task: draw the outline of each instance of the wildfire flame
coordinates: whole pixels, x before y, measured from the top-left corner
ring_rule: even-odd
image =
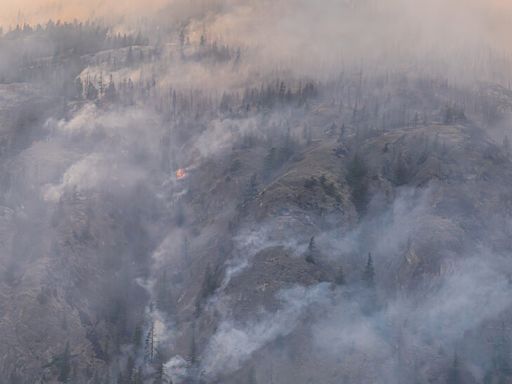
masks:
[[[186,169],[181,168],[176,171],[176,179],[179,180],[186,178],[187,174],[185,170]]]

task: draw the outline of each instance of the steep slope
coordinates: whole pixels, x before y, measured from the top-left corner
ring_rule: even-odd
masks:
[[[510,227],[505,224],[508,189],[512,168],[509,153],[486,138],[485,134],[472,123],[467,121],[454,124],[423,124],[378,132],[363,140],[348,132],[339,140],[335,132],[325,131],[306,144],[270,176],[265,176],[265,162],[269,153],[266,145],[240,149],[196,169],[186,182],[194,189],[182,200],[193,232],[186,235],[190,241],[189,255],[193,260],[187,269],[191,271],[180,285],[181,297],[177,298],[175,313],[190,313],[185,318],[177,320],[175,352],[198,366],[197,375],[213,382],[267,381],[284,382],[359,382],[363,379],[390,383],[400,373],[404,378],[415,373],[430,382],[444,382],[451,363],[454,343],[465,333],[493,329],[495,316],[509,306],[500,298],[499,308],[489,308],[460,329],[449,328],[445,339],[431,335],[448,314],[443,302],[453,301],[460,288],[459,273],[465,271],[475,279],[475,289],[492,295],[486,273],[495,274],[497,287],[506,281],[497,268],[508,268],[509,262],[500,256],[509,250]],[[377,290],[375,299],[368,298],[363,277],[368,252],[372,252],[375,265]],[[475,304],[463,307],[459,316],[471,316],[480,301],[479,295],[470,288],[466,294],[474,295]],[[469,365],[485,356],[459,347]],[[412,305],[410,314],[397,315],[394,310]],[[348,333],[350,329],[367,335],[369,341]],[[469,383],[476,379],[462,367],[462,374]],[[421,316],[435,317],[430,325],[421,323]],[[308,259],[314,235],[314,260]],[[369,299],[376,307],[365,315]],[[360,184],[364,184],[365,198],[361,200]],[[339,285],[341,266],[345,285]],[[474,334],[469,344],[482,339]],[[192,276],[205,276],[201,284]],[[324,339],[332,330],[333,340]],[[222,252],[213,245],[223,243]],[[381,321],[390,323],[380,330]]]

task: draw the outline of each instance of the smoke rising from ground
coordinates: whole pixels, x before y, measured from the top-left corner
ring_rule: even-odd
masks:
[[[447,383],[445,376],[454,369],[480,383],[486,374],[510,376],[512,371],[498,362],[509,354],[501,345],[510,338],[509,319],[512,304],[510,246],[512,223],[510,120],[512,105],[509,64],[512,8],[506,2],[475,0],[428,1],[377,0],[184,0],[133,2],[26,1],[5,3],[5,24],[27,21],[94,19],[113,27],[105,30],[95,24],[50,24],[44,28],[20,27],[0,38],[0,227],[0,305],[8,315],[1,320],[0,368],[16,379],[85,383],[161,384],[169,376],[175,382],[324,383]]]

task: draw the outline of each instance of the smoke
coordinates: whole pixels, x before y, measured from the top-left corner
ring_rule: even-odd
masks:
[[[253,353],[280,336],[285,336],[292,332],[303,315],[305,310],[312,305],[324,303],[329,300],[329,284],[323,283],[310,288],[297,287],[281,291],[277,296],[283,307],[274,313],[267,313],[259,314],[258,319],[247,324],[237,324],[228,319],[221,322],[215,334],[211,337],[201,360],[201,372],[208,377],[212,377],[234,371],[250,358]]]
[[[512,11],[510,7],[501,3],[493,4],[486,1],[416,1],[388,0],[383,2],[367,1],[326,0],[315,2],[299,0],[269,2],[238,2],[223,12],[208,16],[194,25],[198,31],[206,29],[207,33],[235,45],[248,46],[255,49],[249,60],[271,68],[291,68],[295,71],[318,76],[319,72],[330,73],[363,66],[373,71],[400,69],[427,68],[455,75],[468,71],[468,75],[478,73],[488,75],[490,61],[477,53],[484,49],[510,54],[507,37],[511,32],[504,16]],[[468,64],[463,60],[471,60]]]
[[[512,32],[509,21],[512,14],[512,7],[506,1],[462,0],[407,1],[401,0],[372,1],[332,0],[313,1],[297,0],[260,1],[246,0],[197,0],[193,1],[169,0],[135,1],[123,4],[113,1],[80,2],[74,1],[7,2],[6,22],[13,23],[15,12],[20,11],[27,21],[34,21],[37,13],[39,19],[52,17],[65,19],[104,18],[128,30],[142,23],[144,18],[158,20],[162,28],[174,23],[176,29],[185,21],[188,37],[193,41],[198,41],[201,35],[233,46],[248,47],[246,60],[253,70],[284,68],[306,74],[337,73],[345,69],[366,67],[372,71],[407,70],[433,70],[466,79],[477,74],[487,78],[496,72],[494,57],[510,57],[510,50],[507,38]],[[230,76],[220,76],[227,80]],[[501,70],[507,69],[500,65]]]
[[[304,249],[298,243],[274,238],[275,226],[271,223],[259,224],[259,230],[242,231],[236,240],[237,247],[233,265],[227,269],[224,282],[210,303],[222,317],[214,333],[209,339],[201,357],[201,374],[211,380],[238,371],[247,364],[258,367],[258,372],[269,371],[272,359],[277,366],[276,377],[282,372],[284,380],[293,380],[286,365],[297,363],[284,359],[274,343],[279,339],[294,340],[305,349],[292,352],[309,360],[308,364],[324,366],[325,372],[316,372],[314,376],[321,381],[341,371],[349,381],[376,380],[380,383],[393,383],[418,373],[417,367],[429,361],[433,369],[444,370],[444,365],[435,365],[436,360],[450,361],[455,353],[462,353],[466,364],[488,365],[487,350],[469,353],[460,348],[466,335],[487,327],[512,306],[510,281],[507,272],[511,267],[509,260],[485,247],[467,248],[466,254],[460,255],[461,242],[468,246],[471,242],[452,219],[441,219],[435,212],[434,203],[441,192],[435,185],[422,191],[407,188],[400,190],[387,210],[375,215],[370,213],[364,221],[340,237],[337,231],[323,233],[316,238],[323,256],[318,262],[332,266],[343,265],[351,285],[336,288],[326,283],[305,287],[301,286],[277,291],[275,298],[279,304],[275,312],[252,307],[250,320],[239,321],[226,304],[236,298],[227,298],[224,290],[231,280],[238,276],[238,284],[254,273],[261,273],[252,262],[255,254],[269,247],[286,244],[296,258],[302,257]],[[368,291],[358,283],[364,259],[359,256],[373,249],[380,303],[369,315],[366,308]],[[400,279],[400,269],[413,268],[424,261],[440,267],[426,282],[417,277],[420,289],[399,289],[394,295],[389,292],[389,283]],[[440,248],[431,245],[433,235],[440,242]]]
[[[440,358],[449,361],[454,354],[459,352],[465,336],[481,328],[489,321],[494,319],[510,307],[511,301],[509,296],[511,288],[506,276],[496,268],[499,264],[497,257],[486,253],[485,255],[479,254],[462,261],[455,266],[456,272],[446,274],[434,283],[435,288],[426,300],[420,300],[414,295],[397,298],[389,303],[385,309],[370,317],[362,314],[358,306],[346,299],[339,301],[314,322],[312,328],[315,349],[323,359],[333,361],[338,357],[341,361],[342,369],[360,380],[364,377],[369,380],[377,380],[382,383],[391,383],[407,378],[409,374],[419,375],[417,368],[424,360],[433,361]],[[464,355],[465,361],[480,364],[488,360],[487,351],[483,350],[473,355]],[[360,369],[366,365],[365,372],[361,375]]]
[[[430,81],[414,105],[415,88],[395,99],[405,124],[388,129],[384,120],[394,113],[386,102],[407,87],[407,73],[441,75],[451,81],[464,80],[473,87],[477,81],[508,79],[512,8],[505,1],[461,0],[406,1],[344,0],[156,0],[127,2],[109,1],[5,1],[4,23],[101,18],[118,30],[149,30],[149,45],[117,48],[74,58],[80,67],[70,80],[95,85],[110,69],[120,98],[99,96],[96,103],[84,100],[83,93],[55,96],[56,109],[41,125],[30,120],[7,139],[6,191],[2,199],[1,226],[16,235],[2,235],[2,249],[23,271],[41,246],[46,270],[69,259],[67,286],[77,281],[100,320],[120,327],[115,343],[129,345],[136,318],[146,320],[142,333],[152,330],[169,374],[179,382],[197,368],[207,381],[235,377],[252,365],[261,375],[275,358],[285,382],[292,382],[310,366],[318,382],[404,382],[423,365],[440,372],[455,353],[461,353],[478,378],[489,363],[488,351],[463,348],[466,335],[484,330],[511,307],[510,261],[496,249],[493,239],[503,240],[511,226],[493,232],[492,224],[460,203],[463,193],[473,194],[467,200],[496,202],[504,196],[485,195],[475,173],[487,181],[501,164],[499,149],[480,157],[463,151],[474,150],[472,133],[459,128],[468,120],[451,122],[445,157],[440,156],[439,167],[425,166],[430,187],[395,187],[389,159],[396,148],[420,153],[419,145],[399,139],[422,124],[409,124],[407,114],[422,108],[438,115],[449,89]],[[373,197],[360,221],[345,175],[349,155],[344,144],[367,155],[372,173],[367,176]],[[58,82],[60,55],[41,61],[41,83]],[[303,127],[314,129],[316,136],[297,140],[305,151],[280,147],[279,136],[286,131],[289,147]],[[320,90],[318,100],[295,100],[292,93],[309,81]],[[375,287],[366,287],[361,276],[371,251],[376,271]],[[276,103],[246,102],[244,92],[271,96],[277,87]],[[313,234],[318,254],[309,262],[304,255]],[[330,89],[331,80],[345,71],[360,74],[359,81],[347,76]],[[380,79],[378,73],[405,73],[404,82]],[[228,59],[209,58],[212,47],[229,50]],[[179,182],[173,175],[177,163],[190,174]],[[339,121],[349,121],[347,131],[335,143]],[[479,103],[473,92],[459,96],[468,106]],[[336,279],[341,266],[347,274],[345,287]],[[149,378],[154,372],[154,361],[143,362]],[[36,232],[42,233],[24,249],[25,238]],[[25,277],[17,271],[11,279],[13,286]],[[99,289],[86,279],[107,280]],[[429,134],[445,126],[424,126]],[[419,169],[426,160],[406,164]],[[280,340],[292,341],[284,348],[276,346]],[[73,309],[83,304],[68,297]],[[375,85],[362,72],[376,75]],[[443,197],[456,195],[460,204]],[[415,179],[411,185],[423,185],[424,180]],[[57,255],[51,265],[46,254]],[[485,230],[473,223],[485,221]],[[264,310],[253,303],[269,304]],[[442,174],[444,163],[452,167]],[[237,313],[243,307],[243,321]]]
[[[50,132],[53,141],[59,143],[63,147],[54,150],[59,152],[67,146],[73,147],[76,155],[81,155],[78,160],[71,164],[63,174],[59,183],[45,185],[43,193],[45,200],[57,202],[65,191],[93,191],[103,189],[107,191],[116,188],[130,190],[147,178],[148,172],[145,166],[155,167],[155,161],[147,155],[158,148],[158,140],[145,132],[158,129],[157,123],[151,114],[141,109],[131,108],[123,113],[116,111],[100,111],[92,104],[85,106],[68,121],[64,120],[47,122],[46,127]]]
[[[149,0],[144,2],[140,1],[121,2],[112,0],[94,0],[86,2],[79,0],[26,0],[14,1],[8,0],[2,3],[3,11],[0,23],[10,26],[18,24],[28,23],[32,24],[39,23],[43,23],[51,19],[65,21],[96,19],[102,19],[109,22],[122,23],[132,23],[139,22],[146,17],[152,16],[167,3],[167,0]]]

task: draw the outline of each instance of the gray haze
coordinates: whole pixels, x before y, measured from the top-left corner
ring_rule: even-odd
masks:
[[[267,0],[158,0],[147,2],[7,2],[0,45],[0,384],[57,383],[98,384],[260,383],[499,384],[512,381],[512,149],[511,144],[512,104],[510,46],[512,8],[506,2],[471,0],[429,1]]]

